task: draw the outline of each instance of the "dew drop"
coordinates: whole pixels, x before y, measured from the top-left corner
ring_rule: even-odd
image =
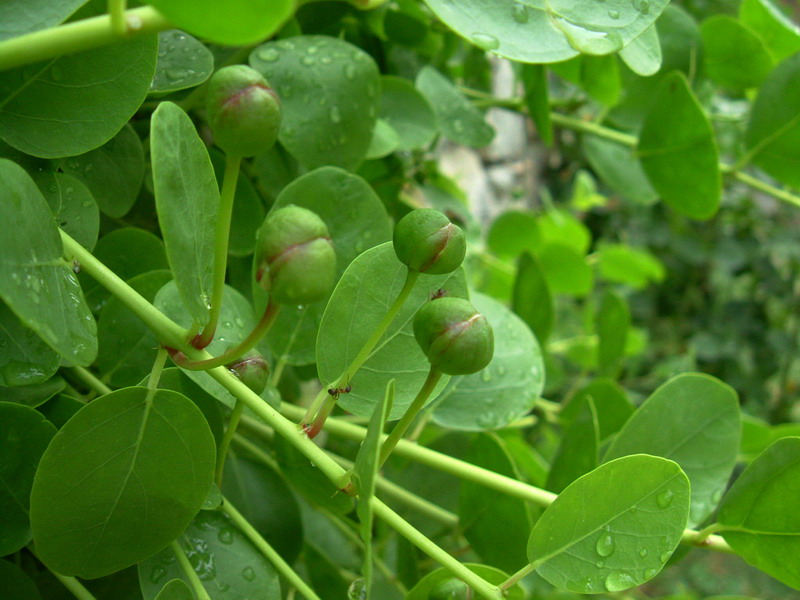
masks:
[[[174,82],[181,80],[185,78],[187,74],[185,69],[179,68],[168,68],[165,72],[167,79]]]
[[[484,50],[491,50],[499,48],[499,40],[495,36],[485,33],[475,32],[470,37],[471,41],[478,47]]]
[[[718,504],[722,498],[723,494],[723,489],[719,488],[714,491],[711,498],[713,504]]]
[[[308,54],[314,54],[318,52],[319,48],[316,46],[309,46],[307,50]]]
[[[166,570],[161,566],[157,566],[153,568],[151,574],[150,579],[152,583],[157,584],[163,579],[166,574]]]
[[[520,4],[516,4],[513,6],[512,13],[513,17],[516,22],[522,24],[529,22],[529,14],[526,6]]]
[[[359,578],[352,581],[348,589],[347,596],[348,600],[367,600],[367,591],[364,579]]]
[[[599,569],[604,567],[605,565],[606,564],[602,561],[597,561],[595,564],[596,568],[598,568]]]
[[[657,496],[657,503],[660,509],[665,509],[671,505],[673,498],[674,494],[671,489],[668,489],[663,492]]]
[[[596,543],[596,552],[602,557],[607,557],[614,553],[615,549],[615,541],[609,532],[602,532]]]
[[[316,64],[316,59],[312,56],[306,56],[301,59],[301,63],[306,66],[312,66]]]
[[[246,581],[253,581],[255,578],[255,573],[254,569],[250,567],[243,568],[242,575]]]
[[[94,164],[90,162],[91,163],[87,163],[84,168],[84,173],[88,174],[89,173],[93,170],[94,166]]]
[[[642,548],[639,552],[639,556],[643,558],[647,556],[648,552],[649,551],[645,548]]]
[[[320,60],[322,64],[329,64],[332,62],[332,58],[329,56],[323,56]]]
[[[456,132],[460,133],[464,131],[464,126],[463,122],[459,119],[455,119],[453,122],[453,126]]]
[[[329,116],[330,120],[334,123],[341,123],[341,117],[339,109],[336,105],[329,108]]]
[[[617,20],[620,16],[619,10],[612,9],[608,11],[608,16],[613,19]]]
[[[488,370],[484,369],[481,374],[481,380],[484,382],[489,382],[491,379],[491,374]]]
[[[657,568],[649,568],[644,571],[644,575],[645,579],[650,579],[656,575],[659,571]]]
[[[644,15],[649,14],[650,10],[650,0],[634,0],[633,5],[634,3],[634,8]]]
[[[637,585],[635,579],[626,573],[622,572],[611,572],[606,578],[605,583],[606,589],[610,592],[622,591],[623,590],[628,589]]]
[[[346,65],[344,68],[344,72],[345,78],[349,80],[353,80],[355,78],[356,70],[355,66],[353,65]]]
[[[233,541],[233,533],[232,529],[228,528],[224,528],[219,531],[218,536],[219,541],[225,544],[231,544]]]
[[[662,563],[666,563],[669,559],[671,557],[672,553],[671,551],[667,551],[660,554],[659,558]]]
[[[266,48],[258,51],[257,56],[260,60],[267,62],[274,62],[278,60],[280,56],[280,54],[277,49],[273,48]]]

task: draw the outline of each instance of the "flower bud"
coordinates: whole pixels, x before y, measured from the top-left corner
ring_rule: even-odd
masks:
[[[466,250],[465,236],[462,230],[451,222],[444,214],[436,210],[427,208],[412,210],[396,224],[393,241],[394,247],[398,259],[412,271],[431,274],[444,274],[452,272],[460,266],[463,261]]]
[[[432,365],[445,374],[454,375],[472,374],[486,367],[492,359],[494,347],[493,331],[484,315],[479,312],[465,299],[450,297],[441,297],[428,302],[416,313],[413,323],[413,329],[416,340]]]
[[[227,366],[250,390],[259,395],[263,392],[268,382],[270,374],[270,368],[268,364],[261,354],[255,350],[251,350],[243,356]]]
[[[230,155],[246,157],[256,155],[273,147],[280,128],[281,109],[278,98],[274,91],[259,72],[245,65],[233,65],[218,70],[210,79],[206,104],[208,122],[214,134],[216,144]]]
[[[433,588],[428,597],[429,600],[465,600],[471,597],[470,591],[467,585],[462,581],[455,578],[450,578],[443,581]]]
[[[307,209],[292,204],[272,212],[267,217],[259,232],[257,281],[261,287],[270,292],[272,299],[282,304],[304,305],[324,299],[333,287],[336,271],[336,256],[326,225],[318,215]]]

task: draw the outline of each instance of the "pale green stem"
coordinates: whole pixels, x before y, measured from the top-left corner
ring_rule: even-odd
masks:
[[[571,117],[555,112],[551,112],[551,121],[555,124],[574,130],[599,136],[616,142],[629,147],[634,147],[638,144],[638,140],[635,136],[614,130],[603,126],[593,122]]]
[[[733,177],[741,182],[766,193],[780,200],[782,200],[795,206],[800,208],[800,197],[785,190],[778,188],[760,180],[744,172],[737,171],[733,173]]]
[[[223,436],[217,456],[216,472],[215,479],[217,486],[221,488],[226,457],[232,440],[237,428],[243,412],[244,405],[241,401],[237,399]]]
[[[287,363],[287,357],[284,353],[277,361],[273,370],[270,382],[273,386],[277,387],[281,379],[284,370]]]
[[[403,416],[397,423],[381,446],[378,468],[382,466],[405,433],[413,421],[422,409],[437,385],[442,374],[439,370],[431,366],[427,377],[422,387]]]
[[[530,563],[515,573],[498,586],[502,589],[506,590],[512,587],[525,577],[536,570],[538,563]]]
[[[171,546],[184,572],[190,581],[191,586],[198,600],[211,600],[203,585],[178,541],[172,541]]]
[[[96,600],[95,596],[75,578],[62,575],[56,572],[51,570],[51,574],[57,579],[79,600]]]
[[[125,20],[126,0],[108,0],[108,12],[111,19],[111,26],[114,33],[120,36],[124,36],[127,30]]]
[[[144,6],[126,11],[124,15],[124,34],[117,33],[112,23],[112,17],[108,14],[61,25],[6,39],[0,42],[0,71],[57,57],[66,54],[76,53],[132,38],[136,36],[156,33],[171,28],[172,24],[155,9],[149,6]]]
[[[231,519],[238,529],[248,537],[253,544],[288,582],[308,600],[321,600],[319,596],[309,587],[291,567],[269,544],[259,533],[238,511],[226,497],[223,502],[222,509]]]
[[[216,219],[212,292],[210,301],[211,305],[208,324],[206,324],[195,345],[199,348],[204,348],[210,344],[214,337],[222,307],[226,269],[227,265],[230,228],[235,194],[242,156],[227,154],[218,214]]]
[[[302,423],[313,422],[322,404],[329,396],[327,389],[332,388],[341,388],[348,384],[363,364],[368,358],[408,298],[420,274],[419,272],[409,270],[402,288],[397,297],[371,335],[364,344],[359,352],[350,364],[334,383],[322,388],[308,409]]]
[[[157,390],[159,381],[168,355],[166,349],[162,348],[159,349],[148,379],[148,390],[152,393]]]
[[[83,367],[75,366],[70,368],[70,372],[79,380],[89,388],[94,391],[99,395],[110,394],[113,390],[87,369]]]

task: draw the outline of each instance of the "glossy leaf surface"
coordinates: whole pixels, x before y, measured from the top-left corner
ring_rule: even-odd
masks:
[[[87,0],[70,0],[54,3],[49,0],[19,0],[3,3],[0,7],[0,21],[3,25],[0,34],[0,40],[60,24],[83,4]]]
[[[534,255],[526,252],[520,256],[518,262],[517,273],[513,288],[512,307],[514,311],[532,330],[541,346],[546,344],[552,330],[555,318],[553,297],[542,269]]]
[[[384,76],[381,80],[382,95],[380,101],[379,116],[397,132],[398,136],[397,150],[409,150],[423,148],[432,142],[438,130],[436,116],[428,102],[410,81],[394,76]]]
[[[701,34],[703,39],[705,67],[708,76],[721,85],[734,90],[741,90],[758,86],[772,69],[773,61],[766,47],[755,31],[751,30],[734,18],[724,15],[717,15],[704,21],[701,27]]]
[[[431,592],[435,590],[437,586],[452,578],[452,574],[446,569],[442,567],[430,573],[418,581],[405,597],[404,600],[429,600]],[[486,565],[478,564],[465,563],[466,567],[490,583],[497,585],[501,584],[508,578],[507,574],[500,570]],[[507,598],[510,600],[523,600],[525,593],[519,585],[514,585],[507,592]]]
[[[0,386],[25,386],[39,383],[49,378],[57,369],[60,364],[60,357],[32,330],[26,327],[4,302],[0,302]]]
[[[598,414],[594,402],[591,397],[585,397],[578,401],[578,408],[574,417],[564,432],[558,450],[553,459],[545,487],[552,492],[559,493],[579,477],[593,470],[598,464],[599,431]]]
[[[167,93],[199,85],[209,78],[214,69],[214,57],[210,50],[198,40],[183,31],[177,30],[170,30],[159,33],[159,47],[155,73],[150,88],[151,93]]]

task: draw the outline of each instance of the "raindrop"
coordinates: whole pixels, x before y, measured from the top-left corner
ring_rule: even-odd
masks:
[[[597,561],[595,564],[595,566],[599,569],[604,567],[605,565],[606,564],[602,561]]]
[[[367,591],[364,579],[358,578],[353,581],[350,585],[348,589],[348,600],[366,600],[367,596]]]
[[[668,489],[663,492],[657,496],[657,503],[660,509],[665,509],[670,506],[672,502],[674,494],[671,489]]]
[[[262,60],[266,62],[274,62],[279,59],[280,55],[277,49],[271,48],[265,48],[267,49],[262,49],[257,52],[257,57]]]
[[[344,68],[344,74],[347,80],[352,80],[355,78],[356,70],[355,66],[351,64],[350,65],[346,65]]]
[[[662,563],[666,563],[669,559],[671,557],[672,553],[671,551],[662,552],[659,558]]]
[[[332,58],[329,56],[324,56],[320,59],[322,64],[329,64],[332,62]]]
[[[614,553],[615,549],[615,541],[609,532],[602,532],[596,543],[596,552],[602,557],[607,557]]]
[[[87,163],[84,168],[84,173],[88,174],[88,173],[92,171],[94,167],[94,164],[92,163]]]
[[[316,46],[309,46],[307,50],[308,54],[314,54],[318,52],[319,48]]]
[[[460,133],[464,131],[464,127],[463,122],[459,119],[455,119],[453,122],[453,126],[456,132]]]
[[[243,568],[242,575],[246,581],[253,581],[255,578],[255,573],[254,569],[250,567]]]
[[[513,5],[512,13],[513,17],[516,22],[522,24],[529,22],[529,15],[527,9],[524,5],[518,4]]]
[[[232,529],[228,528],[224,528],[219,531],[218,536],[219,541],[225,544],[231,544],[233,541],[233,533]]]
[[[187,74],[185,69],[179,68],[168,68],[165,72],[167,79],[174,82],[181,80],[185,78]]]
[[[157,566],[153,568],[151,574],[150,579],[152,583],[156,584],[160,582],[166,574],[166,570],[161,566]]]
[[[650,0],[634,0],[634,8],[641,13],[645,15],[649,14],[650,8]]]
[[[481,380],[484,382],[489,382],[491,379],[491,375],[489,371],[485,369],[484,369],[481,374]]]
[[[332,106],[329,110],[329,114],[330,120],[334,123],[341,123],[341,117],[338,106]]]
[[[617,20],[620,16],[619,10],[611,9],[608,12],[608,16],[613,19]]]
[[[647,556],[648,552],[649,551],[645,548],[642,548],[639,552],[639,556],[643,558]]]
[[[723,495],[723,489],[719,488],[713,492],[713,493],[711,497],[712,503],[717,504],[719,503]]]
[[[637,583],[634,578],[626,573],[620,572],[612,572],[607,577],[605,581],[606,589],[610,592],[620,591],[634,587]]]
[[[495,36],[485,33],[475,32],[470,37],[471,40],[475,45],[484,50],[491,50],[499,48],[499,40]]]
[[[645,579],[650,579],[656,575],[657,574],[659,570],[656,568],[648,568],[650,569],[645,570],[644,575]]]
[[[306,66],[312,66],[316,64],[316,59],[312,56],[306,56],[302,58],[301,63]]]

